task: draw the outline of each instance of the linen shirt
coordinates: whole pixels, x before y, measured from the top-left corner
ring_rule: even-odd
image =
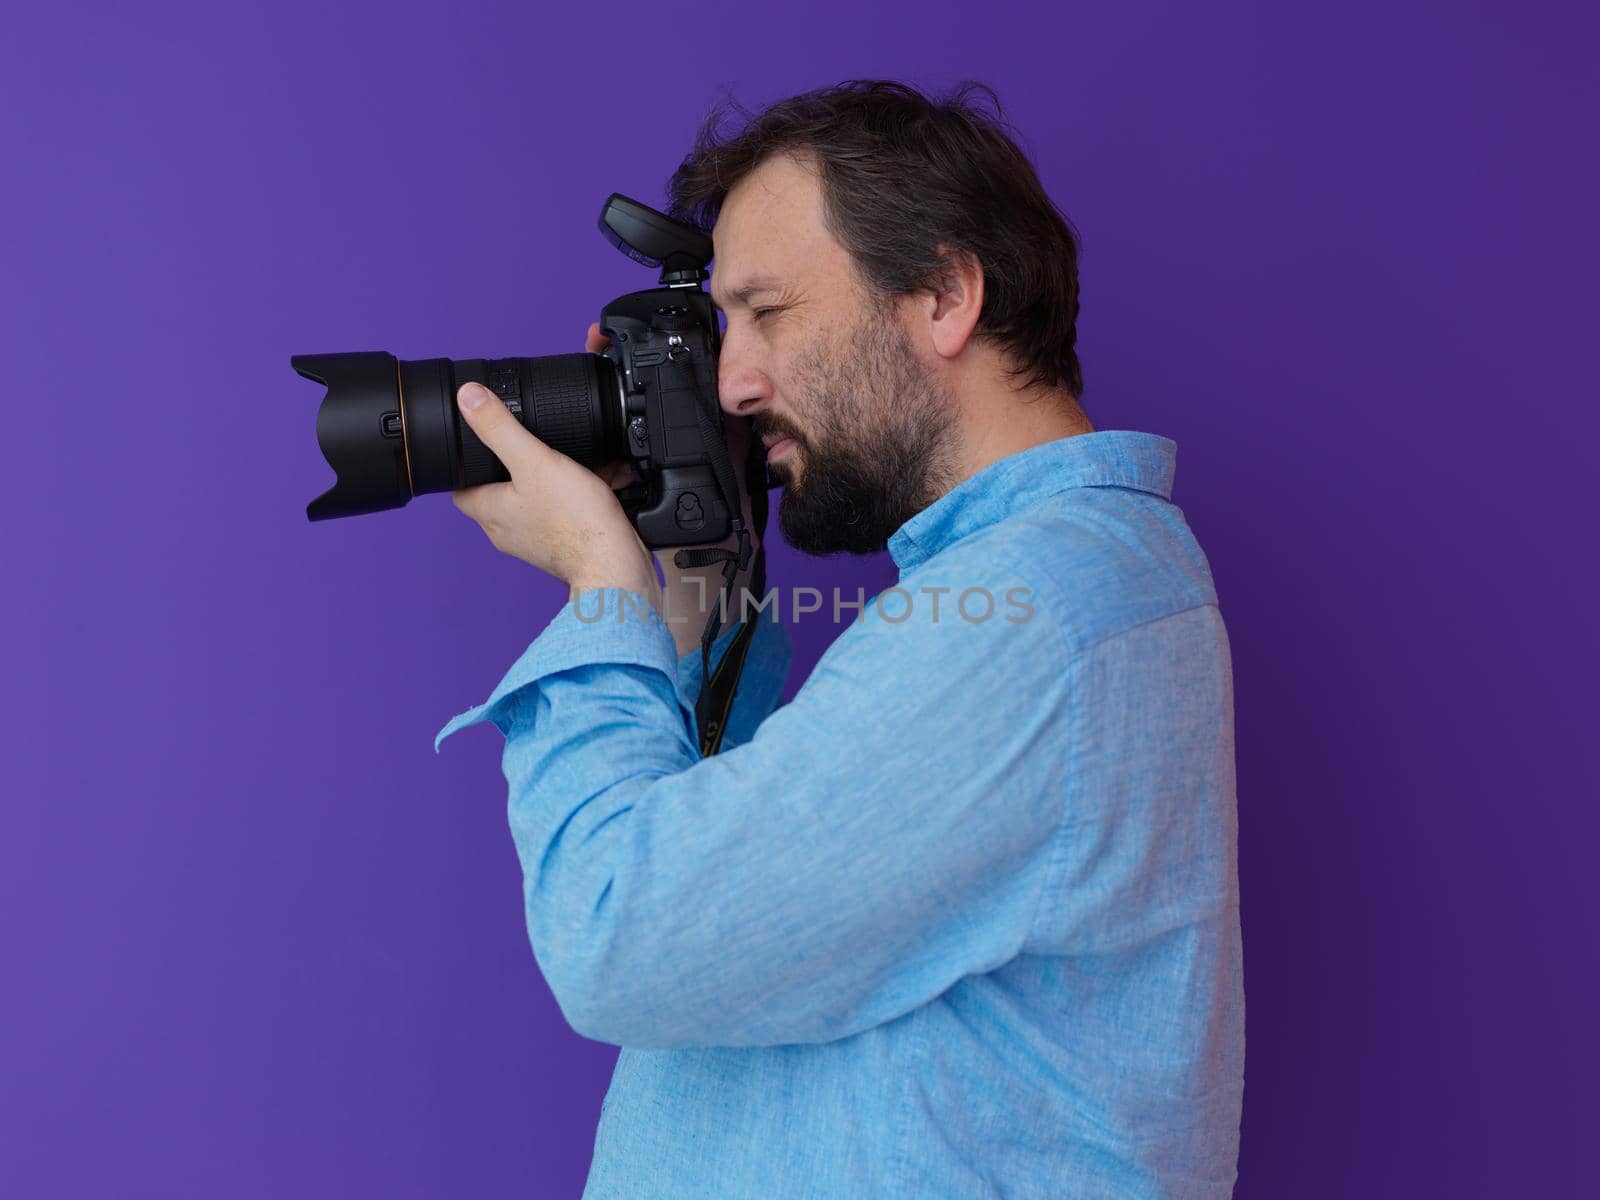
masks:
[[[988,465],[906,522],[887,545],[900,575],[835,640],[790,703],[775,708],[788,656],[783,627],[763,614],[721,754],[701,759],[695,729],[699,650],[678,660],[669,627],[633,593],[610,588],[569,601],[482,704],[452,719],[437,738],[484,719],[499,727],[531,949],[565,1017],[579,1034],[622,1047],[599,1120],[585,1198],[1229,1197],[1235,1184],[1244,1052],[1230,653],[1209,567],[1171,493],[1176,445],[1154,434],[1102,430],[1041,444]]]

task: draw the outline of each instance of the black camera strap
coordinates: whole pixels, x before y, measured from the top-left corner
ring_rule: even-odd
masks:
[[[723,579],[718,599],[713,605],[701,638],[702,684],[695,706],[703,758],[719,751],[737,688],[761,610],[752,615],[742,597],[737,600],[741,626],[712,674],[709,655],[719,632],[724,613],[735,600],[732,586],[740,570],[751,561],[751,536],[743,521],[738,491],[723,439],[718,433],[706,440],[712,448],[712,467],[726,498],[740,542],[737,552],[719,547],[680,551],[673,560],[683,569],[724,562]],[[745,465],[747,488],[751,501],[751,522],[763,540],[755,551],[751,574],[751,590],[758,599],[765,595],[765,534],[768,511],[768,492],[764,445],[752,438]],[[701,413],[703,427],[710,414]]]
[[[760,609],[751,614],[740,597],[741,627],[702,689],[697,705],[697,718],[701,730],[702,756],[709,756],[718,752],[731,710],[738,684],[760,616]],[[761,539],[751,570],[750,590],[758,600],[765,596],[765,533],[768,499],[764,446],[757,442],[752,445],[747,475],[752,511],[752,522]],[[703,671],[708,662],[708,642],[703,644]]]

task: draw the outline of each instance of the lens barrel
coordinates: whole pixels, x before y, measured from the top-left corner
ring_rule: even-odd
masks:
[[[470,380],[491,388],[534,436],[590,468],[626,456],[622,388],[617,366],[605,356],[587,353],[518,358],[400,360],[385,352],[293,356],[290,363],[300,375],[328,386],[317,419],[317,442],[337,478],[334,486],[307,505],[307,516],[313,521],[402,507],[413,496],[508,480],[508,471],[462,419],[454,398],[459,387]]]

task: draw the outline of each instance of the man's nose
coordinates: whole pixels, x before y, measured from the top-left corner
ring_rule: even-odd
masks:
[[[725,340],[718,362],[718,388],[720,403],[725,413],[734,416],[751,416],[770,402],[772,391],[770,381],[764,372],[743,357],[736,346],[731,349]]]

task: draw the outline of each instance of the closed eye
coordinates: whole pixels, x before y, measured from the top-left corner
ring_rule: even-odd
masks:
[[[759,323],[765,315],[781,311],[779,307],[766,307],[753,310],[753,319]]]

